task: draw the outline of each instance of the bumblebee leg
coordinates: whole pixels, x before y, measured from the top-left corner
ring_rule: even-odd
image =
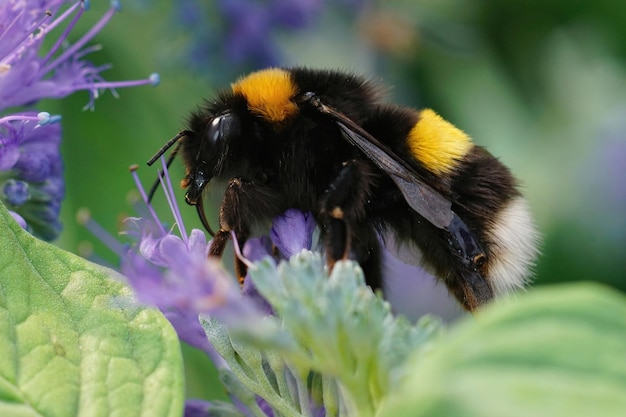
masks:
[[[243,188],[248,188],[253,186],[251,182],[246,181],[239,178],[235,178],[230,180],[221,203],[219,213],[219,220],[220,228],[213,238],[213,242],[209,250],[209,256],[221,257],[231,236],[231,231],[234,231],[237,238],[237,244],[243,247],[249,235],[249,225],[246,220],[248,217],[241,211],[247,206],[241,202]],[[242,284],[247,271],[246,266],[239,259],[235,257],[235,269],[239,282]]]
[[[214,236],[211,245],[209,249],[209,256],[221,258],[225,249],[226,244],[227,244],[230,237],[230,232],[221,228]]]
[[[258,219],[268,219],[280,214],[282,206],[275,194],[273,189],[266,185],[240,178],[233,178],[229,182],[220,206],[219,215],[220,228],[215,235],[209,252],[210,256],[221,257],[233,231],[235,234],[238,246],[242,249],[250,236],[250,227]],[[235,271],[241,284],[247,272],[247,266],[235,256]]]
[[[329,268],[332,269],[336,261],[346,259],[348,258],[350,245],[349,238],[349,232],[348,227],[340,213],[336,210],[334,210],[325,222],[325,227],[326,231],[325,242],[326,256]]]
[[[380,249],[376,234],[372,226],[362,222],[365,217],[371,186],[375,179],[375,175],[369,166],[357,160],[352,160],[347,162],[325,192],[321,202],[319,217],[323,230],[323,238],[328,266],[331,270],[336,261],[346,259],[352,253],[365,271],[368,284],[376,288],[380,286]]]
[[[455,256],[456,274],[456,278],[452,281],[448,280],[446,283],[449,289],[459,301],[468,311],[472,311],[491,300],[494,295],[492,287],[486,277],[485,263],[486,261],[486,255],[479,246],[466,224],[456,215],[447,231],[448,237],[447,239],[451,249],[450,253]]]
[[[382,261],[380,244],[377,233],[370,223],[365,223],[355,226],[351,249],[356,259],[364,272],[366,283],[373,289],[377,289],[382,288],[383,279],[381,267]]]

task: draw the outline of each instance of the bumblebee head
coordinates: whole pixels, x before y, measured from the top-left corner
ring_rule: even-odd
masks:
[[[183,144],[183,153],[187,174],[181,185],[187,189],[185,197],[186,202],[191,205],[196,205],[201,196],[202,192],[211,179],[223,171],[232,142],[241,135],[241,129],[239,117],[233,111],[227,111],[210,118],[201,131],[193,130],[187,132]]]
[[[206,228],[211,230],[204,216],[202,193],[213,178],[226,179],[237,176],[255,179],[265,175],[264,169],[270,163],[265,155],[272,146],[265,139],[284,128],[299,110],[294,100],[297,90],[289,72],[283,69],[271,68],[247,75],[231,85],[230,91],[223,92],[216,100],[207,102],[205,107],[194,113],[189,120],[189,129],[180,133],[180,145],[186,169],[186,175],[181,184],[186,190],[185,199],[188,204],[196,206],[198,213]]]
[[[298,106],[294,101],[297,90],[288,71],[276,67],[248,74],[231,85],[231,89],[222,93],[217,100],[206,103],[206,107],[193,114],[189,122],[190,130],[186,131],[182,146],[182,152],[187,172],[182,184],[187,189],[186,202],[194,206],[200,198],[203,190],[212,178],[238,174],[254,178],[256,173],[252,172],[263,164],[257,160],[269,146],[263,139],[267,130],[276,131],[285,126],[292,117],[298,113]]]

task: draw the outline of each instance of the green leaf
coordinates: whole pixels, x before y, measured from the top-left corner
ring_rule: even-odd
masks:
[[[624,416],[626,408],[626,298],[622,294],[595,284],[576,284],[537,289],[514,300],[489,307],[455,329],[431,351],[414,357],[403,385],[386,405],[379,417],[459,416],[502,417],[529,417],[548,416],[553,417]]]
[[[83,416],[95,417],[104,416],[177,416],[182,413],[184,392],[181,354],[177,337],[166,319],[156,310],[140,308],[131,303],[129,290],[114,271],[94,264],[32,237],[15,223],[4,206],[0,205],[0,416],[43,416],[50,417]]]

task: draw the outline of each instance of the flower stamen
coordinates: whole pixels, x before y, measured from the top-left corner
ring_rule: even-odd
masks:
[[[245,257],[241,251],[241,249],[236,235],[234,231],[231,231],[231,235],[233,242],[233,244],[234,252],[238,259],[249,269],[253,267],[254,263]]]
[[[184,226],[181,213],[178,205],[175,201],[174,189],[173,189],[166,162],[164,157],[162,156],[160,157],[163,168],[163,174],[158,176],[160,182],[165,194],[172,213],[173,213],[176,224],[180,232],[183,242],[188,246],[188,236]]]
[[[45,125],[53,123],[60,121],[61,117],[60,115],[51,115],[47,112],[41,112],[36,115],[28,114],[14,114],[6,116],[0,118],[0,125],[8,125],[9,122],[18,121],[22,121],[26,122],[31,121],[36,121],[40,125]]]
[[[75,25],[82,15],[85,10],[85,7],[81,7],[72,20],[68,26],[57,40],[50,50],[42,60],[42,65],[45,65],[52,57],[57,51],[66,39],[69,34]],[[51,25],[46,28],[46,32],[50,31],[76,9],[80,3],[79,1],[73,5],[54,21]]]
[[[162,235],[166,235],[167,233],[153,207],[149,202],[144,188],[139,178],[137,173],[138,165],[134,164],[129,167],[132,176],[138,190],[143,200],[146,205],[151,216],[154,222],[157,224]]]
[[[77,222],[84,227],[101,242],[120,258],[125,254],[125,246],[91,217],[90,211],[86,208],[82,208],[77,211],[76,216]]]
[[[25,33],[23,38],[18,40],[14,47],[0,60],[0,65],[10,67],[13,62],[20,58],[21,54],[25,49],[33,44],[46,34],[46,28],[44,25],[46,20],[50,19],[52,15],[50,11],[46,10],[40,21],[33,24],[33,31]],[[5,35],[9,33],[11,28],[20,20],[24,13],[22,12],[16,16],[3,32],[0,38],[0,43]],[[37,33],[34,32],[39,30]]]
[[[159,75],[156,73],[152,73],[148,78],[136,80],[132,80],[113,82],[104,82],[106,81],[78,84],[74,84],[73,87],[78,90],[89,90],[108,89],[114,92],[114,88],[132,87],[136,86],[147,85],[157,86],[159,82]],[[104,69],[108,69],[110,66],[109,65],[97,68],[97,73]],[[96,97],[98,95],[94,93]]]
[[[109,9],[95,25],[77,41],[52,62],[45,66],[40,70],[38,75],[40,76],[49,72],[67,60],[76,53],[89,41],[98,33],[100,32],[118,10],[113,3]],[[59,39],[63,42],[66,38],[69,31],[66,31]]]

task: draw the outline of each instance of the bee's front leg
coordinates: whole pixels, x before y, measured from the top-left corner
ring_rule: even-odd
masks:
[[[243,248],[250,235],[251,226],[258,220],[272,218],[279,214],[282,206],[280,197],[267,185],[240,178],[233,178],[229,182],[220,205],[219,214],[219,229],[215,235],[209,251],[209,256],[221,257],[231,236],[231,231],[236,235],[238,247]],[[236,257],[235,262],[235,271],[242,284],[247,271],[245,264]]]
[[[240,197],[242,190],[242,186],[250,183],[239,178],[235,178],[230,180],[220,205],[219,214],[219,229],[213,238],[212,244],[209,249],[209,256],[221,258],[224,252],[226,246],[231,236],[231,230],[237,237],[237,243],[242,248],[249,235],[249,225],[244,221],[241,211],[246,207],[241,205]],[[239,259],[235,259],[235,271],[241,284],[246,273],[246,269],[244,264]]]

